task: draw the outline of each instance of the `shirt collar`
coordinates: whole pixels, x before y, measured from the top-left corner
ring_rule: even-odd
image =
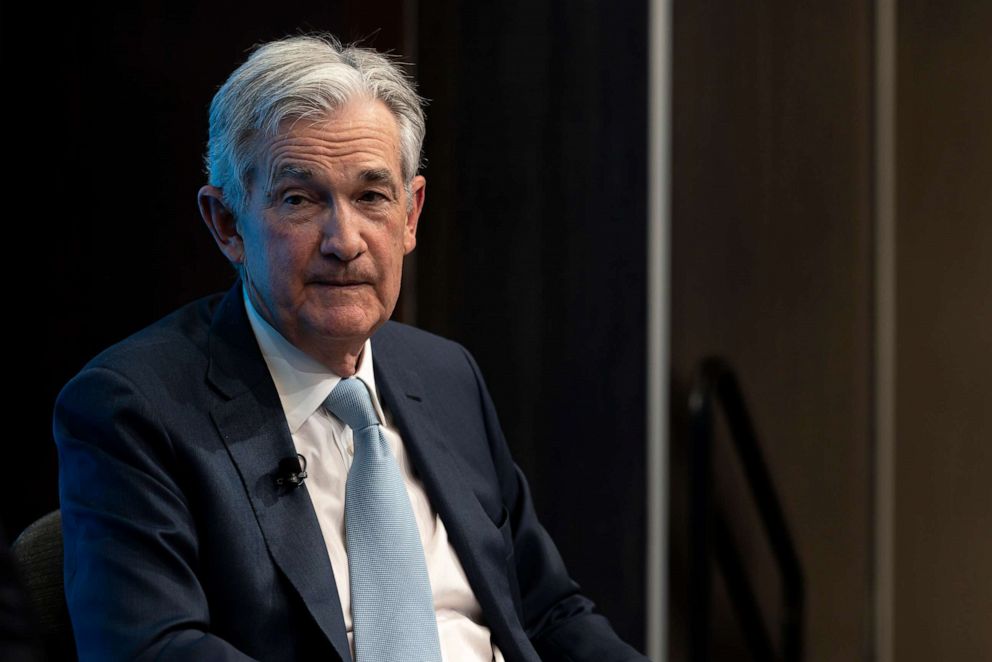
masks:
[[[278,393],[291,434],[295,434],[302,424],[316,412],[341,378],[291,343],[258,313],[243,286],[242,291],[246,311],[251,326]],[[365,384],[371,395],[373,405],[381,423],[385,424],[386,420],[379,399],[375,383],[371,341],[366,339],[363,350],[358,360],[358,369],[355,376]]]

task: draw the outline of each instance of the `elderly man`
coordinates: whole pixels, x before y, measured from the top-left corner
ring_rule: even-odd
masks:
[[[263,45],[222,85],[211,106],[207,185],[199,191],[200,212],[218,246],[239,274],[231,290],[193,302],[97,356],[61,391],[55,412],[65,544],[65,587],[81,659],[454,661],[485,660],[634,660],[643,658],[619,639],[567,574],[555,547],[535,516],[525,480],[512,461],[479,369],[467,351],[450,341],[389,321],[399,293],[403,257],[414,248],[426,181],[417,173],[425,124],[420,102],[410,83],[389,60],[370,50],[342,46],[331,37],[297,37]]]

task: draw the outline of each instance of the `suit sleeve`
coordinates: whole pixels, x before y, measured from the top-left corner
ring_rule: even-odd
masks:
[[[580,588],[569,576],[559,553],[549,535],[538,520],[524,475],[513,461],[498,421],[494,406],[478,366],[470,354],[464,350],[479,388],[493,460],[499,477],[501,490],[511,523],[515,566],[526,632],[542,660],[569,662],[634,662],[648,659],[620,639],[604,616],[596,612],[594,603],[580,593]]]
[[[80,660],[103,659],[198,659],[228,661],[252,659],[210,633],[207,601],[197,577],[197,538],[190,510],[176,477],[182,475],[166,431],[157,418],[153,405],[126,376],[105,367],[88,367],[67,384],[56,401],[53,430],[59,453],[59,482],[65,546],[65,590]]]

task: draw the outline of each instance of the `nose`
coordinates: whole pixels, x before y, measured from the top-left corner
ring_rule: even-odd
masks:
[[[345,262],[352,261],[367,250],[367,246],[361,232],[362,217],[347,201],[336,199],[328,209],[322,224],[321,253],[326,256],[333,256]]]

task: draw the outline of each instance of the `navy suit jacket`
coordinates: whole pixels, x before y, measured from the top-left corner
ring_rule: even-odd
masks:
[[[277,487],[274,476],[281,460],[296,454],[275,387],[248,322],[238,280],[229,291],[195,301],[98,355],[62,389],[55,406],[54,431],[60,459],[60,491],[65,543],[65,587],[80,659],[350,660],[350,653],[334,576],[307,490]],[[391,411],[433,506],[442,518],[494,638],[507,660],[639,660],[644,658],[618,638],[569,577],[554,545],[536,517],[524,478],[512,460],[477,364],[460,345],[391,321],[373,335],[376,381],[384,405]]]

